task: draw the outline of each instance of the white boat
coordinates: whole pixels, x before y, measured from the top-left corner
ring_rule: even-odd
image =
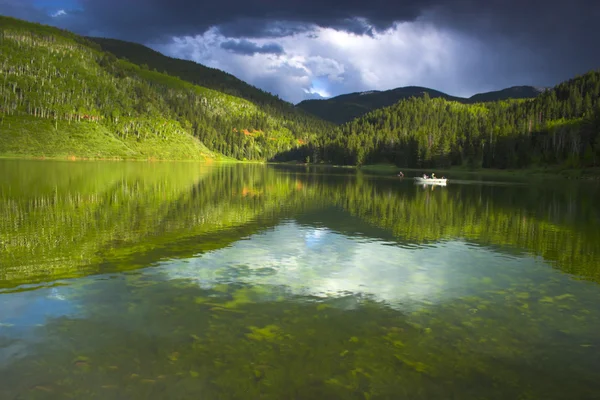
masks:
[[[422,184],[443,185],[445,186],[447,182],[446,178],[441,179],[439,178],[430,178],[416,177],[414,178],[416,182],[417,183]]]

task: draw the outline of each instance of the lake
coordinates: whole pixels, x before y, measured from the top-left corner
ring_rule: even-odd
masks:
[[[24,161],[0,159],[0,399],[597,399],[600,392],[600,189],[596,183],[555,180],[508,182],[450,181],[447,187],[425,187],[393,177],[374,177],[344,169],[231,164]]]

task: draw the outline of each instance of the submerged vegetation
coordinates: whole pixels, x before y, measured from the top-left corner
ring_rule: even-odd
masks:
[[[31,355],[16,359],[8,370],[0,368],[6,380],[0,389],[0,394],[25,393],[34,400],[50,395],[64,397],[126,397],[131,399],[204,397],[230,399],[253,398],[278,399],[389,399],[401,395],[416,399],[447,398],[475,399],[532,398],[559,399],[571,397],[591,399],[598,387],[591,347],[598,344],[591,328],[599,324],[597,313],[587,313],[584,305],[572,294],[560,292],[552,285],[529,290],[518,284],[501,290],[489,284],[481,294],[442,305],[424,308],[422,312],[403,313],[371,300],[358,297],[318,300],[286,293],[285,289],[266,286],[220,285],[205,290],[189,280],[162,280],[159,274],[125,275],[119,280],[89,281],[66,293],[70,302],[85,308],[86,318],[68,317],[53,318],[42,330],[50,337],[61,338],[68,332],[69,341],[31,343]],[[558,346],[551,349],[544,342],[554,332],[560,332],[557,344],[564,344],[567,337],[583,340],[565,348]],[[231,306],[227,305],[231,298],[245,300]],[[354,304],[352,309],[345,308],[343,303]]]

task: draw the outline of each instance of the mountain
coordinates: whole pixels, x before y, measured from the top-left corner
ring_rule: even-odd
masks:
[[[491,102],[501,100],[534,98],[548,89],[543,87],[523,86],[515,86],[501,90],[475,94],[468,99],[468,103],[487,102]]]
[[[312,140],[330,127],[329,123],[318,119],[269,94],[244,83],[231,75],[192,63],[168,58],[138,44],[102,40],[94,41],[63,30],[6,17],[0,17],[0,74],[4,79],[0,80],[0,155],[17,156],[118,158],[196,159],[217,158],[223,155],[243,160],[267,160],[279,153],[292,150]],[[118,48],[140,64],[118,58],[97,44],[111,42],[113,52]]]
[[[415,86],[408,86],[385,91],[376,91],[358,92],[342,95],[328,99],[310,100],[305,100],[299,103],[296,107],[304,110],[314,115],[338,124],[342,124],[368,112],[375,109],[389,106],[403,99],[414,97],[419,97],[426,93],[432,98],[440,97],[450,100],[460,100],[460,99],[432,89]]]
[[[296,107],[304,110],[314,115],[338,124],[342,124],[376,109],[390,106],[401,100],[413,97],[422,97],[426,92],[430,98],[441,98],[451,101],[457,101],[466,104],[480,102],[485,102],[509,99],[533,98],[540,94],[543,89],[526,86],[518,86],[498,91],[477,94],[469,98],[456,97],[433,89],[415,86],[409,86],[383,91],[369,91],[346,94],[323,100],[306,100],[299,103]]]
[[[534,99],[516,99],[477,103],[464,103],[425,96],[402,100],[389,107],[376,109],[337,128],[321,139],[316,149],[312,149],[315,158],[334,164],[354,164],[393,163],[399,166],[413,168],[426,168],[458,166],[497,168],[521,168],[533,166],[561,165],[569,168],[592,167],[600,166],[600,70],[576,77],[542,93]]]

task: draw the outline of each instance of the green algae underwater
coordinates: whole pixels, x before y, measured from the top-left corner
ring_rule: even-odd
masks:
[[[562,181],[530,184],[467,182],[424,188],[410,182],[337,171],[258,165],[175,163],[119,163],[0,160],[0,279],[0,398],[5,399],[488,399],[595,399],[600,391],[600,245],[600,186]]]

